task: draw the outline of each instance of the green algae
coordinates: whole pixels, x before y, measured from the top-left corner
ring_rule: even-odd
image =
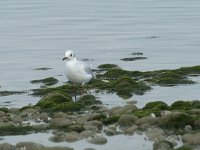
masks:
[[[47,86],[51,86],[57,84],[58,83],[58,79],[57,79],[53,77],[50,77],[46,78],[37,80],[33,80],[30,82],[34,84],[41,83]]]
[[[109,116],[111,117],[107,117],[102,120],[103,124],[106,125],[110,125],[118,122],[118,121],[120,117],[118,116]]]
[[[92,95],[85,95],[81,97],[78,101],[78,103],[79,103],[84,106],[89,106],[98,104],[102,104],[102,102],[98,100],[96,100],[96,97]]]
[[[178,69],[170,70],[160,70],[141,72],[143,71],[129,71],[116,68],[115,69],[111,69],[102,74],[98,74],[97,77],[97,78],[101,79],[112,80],[120,78],[124,76],[125,76],[137,79],[144,80],[147,82],[156,84],[162,86],[175,86],[181,84],[192,84],[196,83],[187,77],[195,74],[197,77],[200,73],[200,66],[194,66],[192,67],[182,67]]]
[[[6,91],[0,91],[0,96],[6,96],[15,95],[27,93],[26,91],[10,91],[4,90]]]
[[[193,147],[189,145],[184,145],[175,149],[173,150],[193,150]]]
[[[143,53],[141,52],[133,52],[132,55],[143,55]]]
[[[173,110],[184,110],[182,111],[193,109],[200,109],[200,101],[195,100],[197,101],[182,101],[180,100],[175,102],[171,105],[170,109]]]
[[[114,64],[101,64],[103,65],[98,65],[100,66],[96,67],[102,70],[112,69],[115,68],[119,68],[118,65]]]
[[[50,70],[53,68],[46,67],[42,67],[40,68],[36,68],[32,70],[39,70],[37,71],[41,70],[43,71]]]
[[[164,128],[177,129],[184,129],[186,125],[191,125],[193,128],[195,119],[191,116],[186,113],[178,113],[174,115],[172,115],[167,119],[164,120],[163,118],[162,122],[159,123],[160,126]]]
[[[134,61],[147,59],[147,57],[132,57],[128,58],[123,58],[119,60],[126,61]]]
[[[141,82],[137,82],[133,79],[128,77],[123,77],[119,79],[112,83],[113,85],[113,92],[114,90],[117,94],[119,96],[123,98],[128,98],[132,97],[133,93],[138,94],[136,95],[141,95],[145,93],[147,91],[151,89],[151,87],[147,86],[145,83]]]
[[[6,113],[8,112],[8,108],[4,107],[2,107],[1,106],[0,111],[2,111]]]
[[[61,111],[66,112],[71,112],[83,110],[89,107],[91,107],[91,105],[99,104],[103,103],[100,101],[95,99],[97,98],[92,95],[85,95],[80,98],[80,100],[74,102],[72,99],[72,97],[65,92],[60,91],[56,90],[55,90],[42,97],[41,100],[34,106],[41,108],[42,111],[51,112],[49,113]]]
[[[60,91],[54,91],[50,93],[49,93],[42,98],[42,99],[35,105],[39,107],[44,111],[52,112],[57,111],[70,111],[77,110],[77,106],[75,105],[74,107],[73,103],[74,103],[71,97],[65,93]]]
[[[155,77],[154,77],[150,80],[148,81],[150,81],[161,86],[173,86],[179,84],[194,84],[195,82],[191,80],[187,79],[189,78],[184,75],[173,71],[166,71],[168,72],[161,73],[159,76]]]
[[[71,85],[71,84],[68,84],[60,86],[56,87],[52,87],[44,88],[34,89],[30,90],[33,92],[29,95],[37,97],[41,97],[47,95],[47,94],[52,92],[57,91],[65,93],[72,94],[74,91],[74,86]],[[78,91],[80,87],[77,87]]]
[[[37,129],[31,126],[20,126],[9,125],[5,126],[0,126],[0,136],[11,135],[23,135],[28,134],[35,131],[39,131],[39,129]]]
[[[153,101],[155,102],[150,102],[146,104],[146,105],[142,108],[147,110],[150,109],[155,109],[164,110],[168,110],[169,109],[167,104],[161,101]]]

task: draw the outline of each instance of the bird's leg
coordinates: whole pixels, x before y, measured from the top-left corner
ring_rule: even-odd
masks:
[[[76,90],[76,85],[74,83],[74,91],[75,103],[76,101],[76,95],[77,91],[76,93],[77,88]]]

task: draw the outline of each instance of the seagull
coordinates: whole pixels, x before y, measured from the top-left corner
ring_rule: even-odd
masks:
[[[88,64],[85,63],[81,61],[77,60],[77,59],[73,51],[74,50],[67,50],[65,53],[65,58],[64,56],[63,61],[65,61],[65,66],[66,76],[70,82],[71,82],[75,85],[81,84],[82,85],[83,85],[89,82],[94,76],[91,69]],[[76,99],[76,88],[75,90],[75,101]]]

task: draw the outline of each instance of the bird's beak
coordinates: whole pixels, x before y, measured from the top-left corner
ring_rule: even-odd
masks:
[[[69,58],[65,57],[64,56],[63,61]]]

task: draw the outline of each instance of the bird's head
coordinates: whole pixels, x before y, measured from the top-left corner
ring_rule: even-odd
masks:
[[[63,58],[63,62],[65,60],[70,61],[68,60],[73,60],[75,57],[75,55],[73,51],[71,50],[67,50],[65,53],[65,57]]]

